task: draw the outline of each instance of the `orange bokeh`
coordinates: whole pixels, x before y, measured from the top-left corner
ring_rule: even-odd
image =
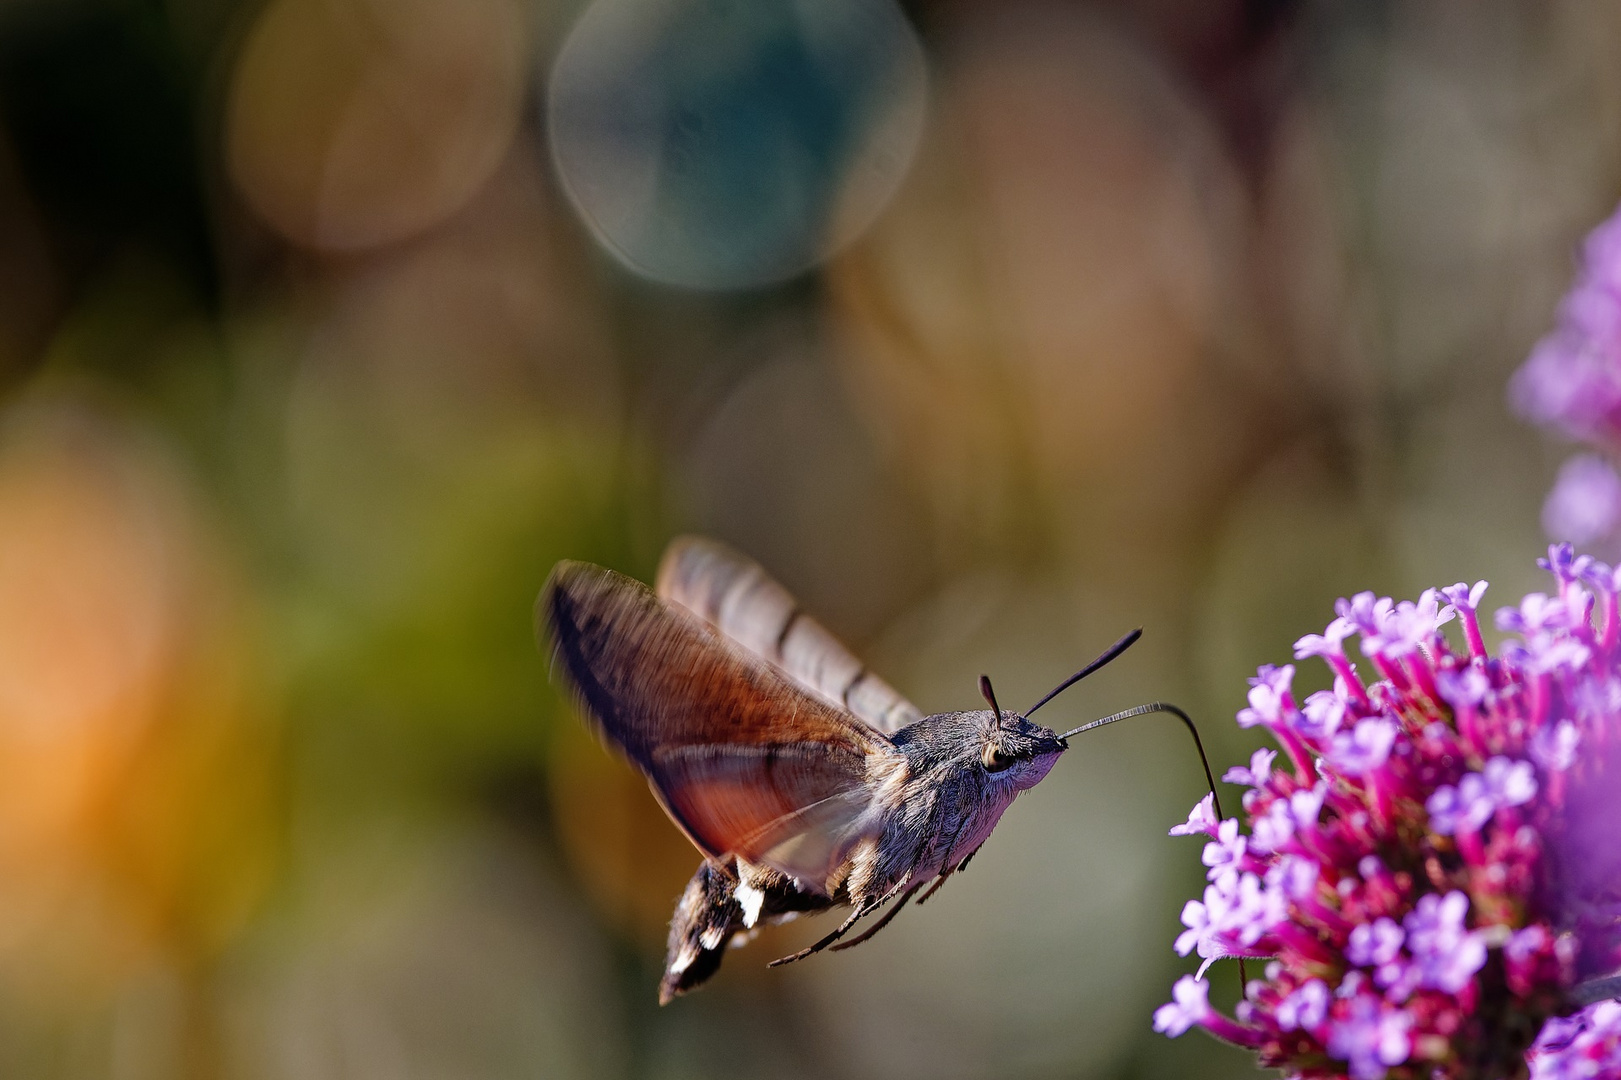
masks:
[[[29,402],[9,413],[0,434],[0,966],[13,979],[50,975],[79,990],[112,985],[144,964],[204,961],[238,925],[264,882],[272,847],[268,799],[273,753],[246,666],[244,630],[235,592],[194,510],[180,474],[157,446],[100,410],[66,398]]]
[[[525,88],[526,24],[521,8],[511,0],[274,0],[260,16],[237,60],[227,110],[226,152],[232,177],[252,208],[294,243],[325,250],[356,250],[400,240],[439,222],[466,203],[502,161],[517,130]]]

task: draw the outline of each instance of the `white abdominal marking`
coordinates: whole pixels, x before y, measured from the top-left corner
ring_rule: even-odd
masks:
[[[689,944],[683,946],[679,953],[669,966],[669,973],[677,975],[683,973],[697,959],[698,951]]]
[[[753,927],[758,920],[765,897],[763,891],[753,886],[746,884],[740,884],[735,890],[734,895],[742,910],[744,927]]]

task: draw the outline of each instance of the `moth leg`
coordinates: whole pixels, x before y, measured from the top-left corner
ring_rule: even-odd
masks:
[[[795,954],[772,961],[767,967],[775,967],[796,961],[823,950],[843,936],[858,920],[876,910],[895,897],[906,885],[908,879],[904,878],[882,896],[860,903],[846,920],[839,927],[819,941]]]
[[[973,855],[977,848],[959,862],[954,861],[952,857],[961,834],[968,822],[968,817],[964,816],[960,821],[948,847],[942,863],[942,868],[933,884],[918,902],[919,906],[933,896],[951,874],[962,868]]]
[[[832,945],[829,951],[839,951],[852,948],[868,940],[890,923],[906,905],[912,897],[926,883],[920,882],[909,888],[880,920],[856,938]]]
[[[938,876],[930,888],[917,902],[920,905],[934,895],[950,876],[965,869],[979,849],[979,847],[968,853],[956,866],[948,869]]]
[[[951,875],[954,871],[950,869],[941,874],[936,878],[931,886],[917,902],[920,905],[933,896]]]
[[[798,961],[822,950],[838,940],[860,919],[880,905],[884,901],[880,900],[858,906],[840,926],[820,940],[794,954],[779,958],[769,963],[767,967],[775,967]]]

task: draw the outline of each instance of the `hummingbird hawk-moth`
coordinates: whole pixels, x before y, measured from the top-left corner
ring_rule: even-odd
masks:
[[[755,562],[715,541],[684,537],[669,545],[653,589],[614,571],[582,562],[559,562],[541,593],[536,613],[570,689],[600,734],[643,772],[662,807],[704,856],[672,915],[660,1003],[697,987],[714,974],[729,943],[767,923],[847,905],[852,911],[832,933],[771,966],[799,960],[825,948],[850,948],[873,937],[926,885],[923,901],[970,861],[1015,797],[1043,779],[1076,733],[1151,710],[1174,712],[1197,734],[1185,713],[1156,702],[1060,734],[1029,721],[1029,714],[1136,641],[1135,631],[1022,714],[1001,711],[984,676],[980,688],[992,709],[926,715],[861,663]],[[841,941],[857,922],[894,900],[888,912],[857,937]]]

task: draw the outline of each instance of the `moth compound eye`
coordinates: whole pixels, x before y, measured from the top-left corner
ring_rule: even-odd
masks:
[[[981,756],[982,764],[987,772],[994,773],[1004,771],[1016,762],[1014,757],[1004,754],[995,743],[986,743]]]

